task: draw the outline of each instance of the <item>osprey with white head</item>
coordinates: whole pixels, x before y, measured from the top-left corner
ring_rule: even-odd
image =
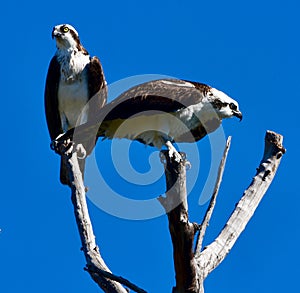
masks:
[[[106,103],[107,95],[107,87],[101,63],[97,57],[91,57],[85,48],[81,44],[78,33],[73,26],[66,24],[62,24],[54,27],[52,31],[52,37],[56,42],[57,51],[51,60],[49,67],[46,81],[44,99],[45,97],[45,109],[48,128],[51,140],[54,140],[70,129],[87,122],[92,119],[96,112]],[[60,179],[63,184],[70,184],[65,163],[62,159],[61,164]],[[95,140],[87,142],[84,146],[88,154],[92,151]],[[80,165],[82,173],[84,172],[84,160],[81,160]]]
[[[99,125],[97,135],[107,139],[120,138],[126,138],[132,140],[136,140],[144,144],[153,146],[159,149],[165,146],[169,149],[170,156],[174,156],[177,161],[181,161],[181,157],[174,147],[172,143],[196,142],[217,129],[225,118],[238,117],[241,121],[242,115],[238,103],[224,93],[207,85],[201,83],[189,81],[173,79],[160,79],[141,84],[131,88],[122,94],[112,102],[104,106],[99,112],[95,120],[76,128],[76,133],[80,138],[89,137],[89,132],[94,131],[95,125]],[[63,138],[64,139],[73,137],[74,130],[69,130]]]

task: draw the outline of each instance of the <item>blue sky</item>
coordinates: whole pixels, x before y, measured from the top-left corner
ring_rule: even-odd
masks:
[[[227,93],[239,102],[244,118],[242,122],[232,119],[223,123],[224,135],[233,137],[223,182],[215,212],[207,233],[206,244],[210,243],[220,230],[255,173],[263,152],[263,139],[267,128],[284,134],[284,144],[287,150],[274,181],[249,224],[226,259],[205,281],[206,292],[294,292],[298,286],[299,207],[300,203],[298,185],[299,103],[299,4],[295,1],[176,1],[94,1],[84,2],[75,0],[70,2],[3,2],[0,14],[1,36],[1,67],[0,80],[2,92],[1,152],[2,156],[2,190],[0,200],[0,292],[99,292],[98,288],[83,270],[85,264],[76,227],[68,188],[61,186],[58,180],[59,157],[50,150],[43,105],[44,83],[49,62],[55,51],[55,44],[51,37],[52,26],[62,23],[70,23],[77,28],[83,44],[91,54],[100,56],[108,84],[137,75],[153,74],[164,75],[207,83]],[[171,244],[165,215],[137,221],[121,218],[104,211],[89,200],[89,206],[98,245],[105,260],[113,272],[130,280],[150,292],[170,292],[174,282]],[[164,192],[163,178],[151,183],[134,183],[119,177],[110,157],[112,143],[99,142],[95,153],[103,178],[113,190],[135,200],[153,199]],[[200,222],[207,206],[198,204],[211,162],[210,140],[207,138],[196,144],[200,159],[187,152],[193,167],[188,173],[189,187],[196,167],[199,174],[188,197],[191,220]],[[153,170],[159,172],[158,154],[138,143],[133,143],[128,150],[133,170],[143,173]],[[117,151],[129,146],[124,142],[116,142]],[[120,156],[120,168],[127,173]],[[125,212],[131,209],[130,205],[123,205]],[[100,187],[98,196],[106,196]],[[114,209],[120,212],[121,206]]]

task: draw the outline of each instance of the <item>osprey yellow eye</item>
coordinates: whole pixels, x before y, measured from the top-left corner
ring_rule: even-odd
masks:
[[[67,33],[69,30],[69,28],[68,27],[64,27],[63,30],[63,32]]]

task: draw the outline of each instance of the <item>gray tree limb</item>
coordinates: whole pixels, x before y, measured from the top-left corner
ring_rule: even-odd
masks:
[[[204,293],[203,283],[208,274],[212,271],[223,261],[250,220],[264,195],[272,182],[285,150],[282,145],[283,136],[267,130],[265,141],[265,149],[264,154],[255,176],[235,208],[221,232],[214,241],[202,250],[202,244],[208,224],[213,212],[230,144],[230,139],[228,140],[220,166],[217,180],[212,199],[201,225],[189,222],[186,188],[186,179],[185,162],[177,162],[169,157],[169,152],[164,152],[165,171],[167,187],[166,197],[159,197],[158,199],[166,210],[169,222],[169,229],[173,246],[174,263],[176,284],[172,291],[174,293]],[[86,269],[94,280],[104,292],[117,293],[126,293],[127,291],[121,284],[139,293],[146,292],[124,278],[113,275],[102,258],[96,242],[88,212],[85,195],[85,189],[78,163],[77,151],[72,143],[68,145],[60,145],[59,153],[67,158],[70,179],[71,181],[72,201],[83,250],[87,262]],[[196,244],[194,248],[194,238],[198,230],[200,230]]]
[[[201,272],[203,279],[222,262],[229,252],[253,215],[260,202],[273,180],[285,150],[282,144],[284,138],[280,135],[271,131],[267,131],[265,138],[265,148],[263,157],[257,170],[257,172],[251,183],[236,206],[233,212],[218,237],[201,252],[197,259],[198,268]]]
[[[165,168],[166,185],[167,185],[166,197],[159,197],[158,199],[167,213],[169,224],[169,229],[173,246],[173,255],[175,272],[176,286],[173,288],[172,293],[197,293],[197,273],[193,250],[194,237],[197,229],[197,226],[189,222],[188,211],[186,187],[186,172],[185,161],[176,161],[174,157],[170,158],[168,151],[162,151],[161,153],[165,158],[164,162]],[[180,153],[183,158],[185,157],[185,153]]]
[[[168,157],[168,152],[163,152],[166,158],[165,162],[167,187],[166,198],[158,198],[161,203],[166,210],[168,215],[170,235],[172,240],[173,248],[176,285],[173,289],[172,293],[204,293],[204,288],[203,283],[208,274],[222,262],[229,252],[253,215],[261,200],[272,182],[285,150],[282,145],[283,136],[267,130],[265,138],[265,148],[263,157],[257,170],[257,172],[250,185],[243,195],[218,237],[210,244],[201,251],[202,242],[209,220],[211,217],[215,204],[230,143],[230,138],[227,143],[221,163],[214,193],[201,227],[194,254],[193,244],[195,233],[199,225],[190,223],[188,216],[188,208],[186,200],[185,173],[184,162],[178,163]],[[177,201],[182,201],[172,210],[170,210],[170,205]]]
[[[229,136],[227,140],[225,148],[219,168],[215,186],[214,189],[208,208],[201,224],[199,227],[199,233],[197,239],[195,248],[195,252],[196,256],[199,255],[202,249],[202,245],[206,230],[209,224],[209,222],[213,213],[216,202],[217,197],[221,183],[223,175],[227,157],[230,147],[231,141],[231,137]]]
[[[71,197],[74,208],[74,212],[83,250],[87,264],[85,270],[88,271],[92,278],[105,293],[126,293],[129,291],[120,284],[122,284],[136,292],[141,293],[145,293],[147,292],[123,278],[113,275],[102,258],[98,247],[95,240],[95,237],[88,211],[85,193],[85,189],[78,162],[77,151],[74,147],[74,145],[59,145],[60,150],[59,151],[62,155],[67,157],[67,167],[68,167],[71,184],[70,188],[72,193]]]

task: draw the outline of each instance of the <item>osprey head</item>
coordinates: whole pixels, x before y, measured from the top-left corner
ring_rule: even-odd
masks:
[[[242,118],[242,114],[240,110],[239,111],[239,106],[237,102],[228,96],[224,93],[214,88],[211,88],[208,93],[208,97],[209,101],[213,107],[220,118],[229,118],[234,116],[239,118],[241,122]]]
[[[72,26],[68,24],[62,24],[54,27],[52,31],[52,38],[55,38],[57,47],[59,49],[76,49],[74,48],[80,49],[81,46],[79,37],[78,33],[73,26]]]

